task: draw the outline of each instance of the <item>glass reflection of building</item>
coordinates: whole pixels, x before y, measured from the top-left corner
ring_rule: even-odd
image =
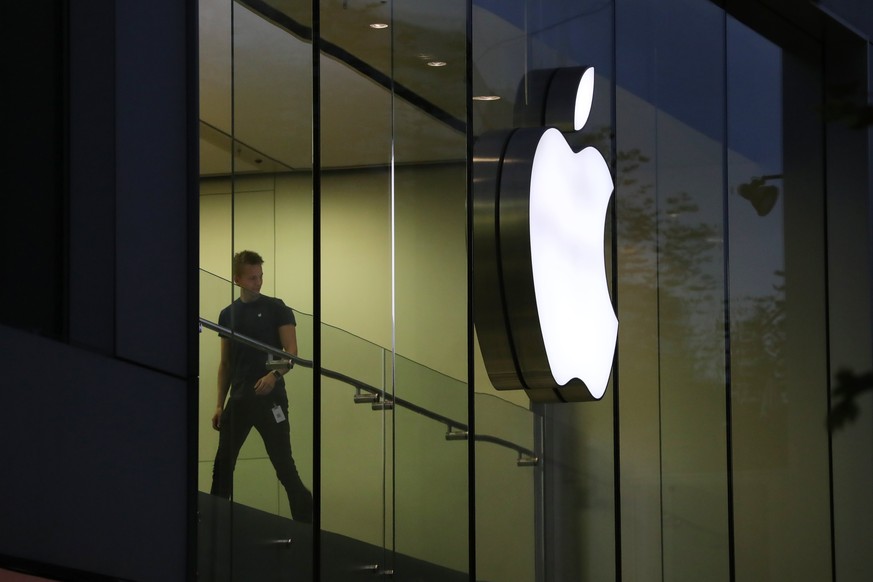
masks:
[[[871,238],[867,88],[870,25],[858,3],[792,6],[769,2],[618,1],[314,2],[199,0],[180,13],[167,3],[150,15],[120,5],[108,13],[70,5],[52,20],[74,49],[66,59],[49,55],[64,81],[67,149],[56,157],[58,205],[42,205],[64,226],[41,243],[21,228],[21,240],[41,246],[70,277],[33,294],[43,320],[18,308],[4,313],[12,363],[47,353],[75,370],[50,391],[81,387],[83,400],[61,401],[81,418],[72,440],[58,427],[44,443],[7,450],[18,478],[4,497],[50,489],[51,471],[23,469],[33,455],[85,468],[70,485],[76,508],[55,499],[3,510],[13,528],[0,536],[0,567],[51,577],[97,574],[125,579],[345,579],[367,573],[436,580],[863,580],[873,573],[868,525],[873,517],[871,446]],[[512,129],[531,96],[528,72],[581,65],[596,67],[595,99],[584,139],[608,160],[616,187],[606,222],[608,280],[620,325],[612,379],[600,402],[532,404],[523,391],[498,391],[489,382],[473,322],[470,198],[473,142],[487,131]],[[264,256],[265,292],[295,309],[300,360],[287,377],[292,445],[300,474],[318,501],[314,526],[296,523],[257,434],[250,435],[237,461],[232,502],[208,496],[217,435],[210,424],[219,351],[218,312],[235,298],[229,258],[244,248]],[[113,377],[112,410],[139,402],[124,387],[164,395],[146,408],[157,423],[124,423],[83,404],[101,396],[95,376]],[[86,520],[96,520],[99,552],[72,541]],[[90,99],[91,90],[113,95],[114,118]],[[96,301],[86,292],[93,281],[114,289],[111,300]],[[116,35],[87,37],[93,20]],[[38,533],[60,514],[57,538]],[[7,421],[11,436],[25,430],[24,417]],[[109,504],[99,503],[114,482],[122,489]],[[111,69],[114,85],[100,86],[101,72]],[[94,269],[94,258],[113,265],[108,273]],[[125,542],[133,527],[151,535]],[[149,561],[144,545],[164,558]]]

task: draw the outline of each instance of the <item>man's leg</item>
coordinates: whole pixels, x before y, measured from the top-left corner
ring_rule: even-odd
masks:
[[[255,426],[263,438],[266,450],[280,480],[287,492],[293,520],[311,524],[313,518],[313,500],[312,495],[302,482],[293,459],[290,438],[290,429],[287,406],[282,406],[284,420],[277,423],[272,411],[272,404],[264,407],[263,413],[258,415]]]
[[[229,499],[232,497],[233,487],[233,473],[239,452],[253,425],[251,409],[245,402],[229,400],[224,410],[221,419],[219,439],[219,444],[214,463],[212,485],[210,494]]]

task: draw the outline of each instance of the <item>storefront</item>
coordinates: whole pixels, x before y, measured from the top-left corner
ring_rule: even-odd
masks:
[[[166,1],[149,14],[121,5],[108,12],[71,6],[55,22],[71,40],[64,87],[67,151],[58,163],[60,230],[46,239],[64,275],[33,302],[57,307],[48,325],[3,315],[13,385],[28,387],[40,357],[64,362],[67,378],[16,393],[16,410],[59,400],[78,413],[72,429],[53,418],[38,444],[18,444],[24,415],[6,418],[9,470],[20,476],[5,498],[41,491],[39,507],[3,508],[10,534],[0,538],[0,566],[60,578],[61,568],[125,579],[172,579],[180,573],[210,580],[347,580],[379,575],[400,579],[526,581],[603,580],[868,580],[873,572],[873,495],[873,310],[873,260],[869,125],[870,29],[850,2],[620,0],[616,2],[533,0],[362,1],[200,0],[181,10]],[[533,194],[491,170],[526,163],[499,146],[522,130],[558,125],[543,78],[593,67],[593,101],[582,128],[559,127],[574,154],[588,147],[607,167],[612,188],[602,222],[607,298],[618,324],[616,346],[597,357],[609,374],[602,397],[587,399],[494,378],[494,321],[513,334],[512,359],[538,340],[515,324],[538,313],[505,299],[514,278],[490,305],[478,291],[482,273],[503,275],[517,256],[501,246],[513,225],[492,228],[502,263],[482,259],[477,193],[486,181],[496,197]],[[233,472],[232,502],[210,493],[219,432],[213,428],[221,347],[246,339],[218,313],[241,295],[230,259],[244,249],[263,257],[263,292],[293,308],[297,349],[277,423],[287,423],[297,472],[316,501],[312,521],[298,518],[255,429],[246,438]],[[73,505],[52,500],[49,470],[30,467],[30,458],[48,459],[45,466],[90,468],[66,487]],[[86,403],[103,397],[112,410],[134,408],[142,394],[153,395],[146,413],[123,422]],[[183,124],[199,91],[198,137]],[[522,359],[501,363],[525,381]],[[123,470],[129,451],[137,450],[137,471]],[[90,96],[103,90],[113,98],[105,108]],[[113,288],[100,302],[87,290]],[[97,525],[85,544],[85,516]],[[280,360],[284,350],[254,347]],[[125,542],[127,528],[146,533]],[[30,535],[55,527],[57,536]]]
[[[354,385],[295,371],[291,389],[295,448],[310,482],[321,489],[321,529],[366,541],[382,551],[372,559],[373,568],[394,570],[394,552],[486,579],[609,579],[617,575],[685,579],[823,579],[852,565],[854,552],[839,552],[840,540],[859,539],[858,500],[842,492],[870,472],[849,460],[866,448],[864,414],[828,433],[828,411],[838,369],[861,375],[869,366],[869,245],[850,245],[866,234],[868,178],[840,153],[867,142],[829,117],[844,80],[865,80],[866,43],[811,8],[774,19],[763,6],[678,2],[665,3],[458,2],[448,5],[326,3],[312,11],[271,2],[201,2],[201,110],[202,148],[201,291],[215,290],[217,299],[201,315],[208,320],[232,297],[228,258],[245,247],[265,253],[266,286],[299,311],[301,356],[379,389],[374,413]],[[518,116],[534,100],[536,71],[591,65],[596,70],[594,101],[587,125],[570,143],[595,147],[609,163],[616,187],[605,220],[609,287],[620,326],[611,381],[601,401],[532,405],[525,392],[493,389],[476,338],[469,192],[477,173],[472,154],[480,135],[532,123]],[[252,450],[236,469],[254,506],[286,514],[263,454]],[[201,428],[201,490],[208,490],[215,436]],[[208,378],[217,346],[201,343],[201,376]],[[442,422],[392,402],[410,403],[451,422]],[[215,398],[210,384],[202,383],[203,409]]]

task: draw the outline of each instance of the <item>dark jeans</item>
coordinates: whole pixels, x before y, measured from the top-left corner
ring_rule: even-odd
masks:
[[[252,427],[260,433],[269,457],[279,480],[287,492],[293,520],[312,523],[313,499],[300,478],[292,455],[287,404],[280,405],[286,420],[277,423],[272,410],[274,399],[258,397],[249,399],[229,400],[222,414],[218,449],[214,464],[211,494],[231,499],[233,489],[233,473],[240,450]]]

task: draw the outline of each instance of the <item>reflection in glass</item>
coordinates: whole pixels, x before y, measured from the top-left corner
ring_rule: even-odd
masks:
[[[657,23],[657,107],[658,138],[655,161],[658,174],[658,286],[661,470],[663,569],[665,579],[728,580],[729,574],[728,492],[725,391],[724,276],[722,212],[723,203],[724,37],[724,13],[713,4],[691,5],[677,0]],[[695,75],[686,74],[693,67]]]
[[[693,579],[728,580],[730,572],[729,494],[727,469],[724,238],[724,14],[716,5],[671,1],[666,3],[636,0],[621,7],[619,16],[617,114],[617,205],[620,342],[620,402],[622,571],[669,580]]]
[[[802,61],[731,18],[728,22],[728,161],[730,244],[730,326],[732,431],[736,565],[737,579],[828,579],[831,575],[829,530],[828,437],[820,417],[822,389],[827,383],[824,307],[823,222],[804,218],[818,215],[822,204],[822,172],[815,145],[820,123],[816,87],[820,86],[816,64]]]

